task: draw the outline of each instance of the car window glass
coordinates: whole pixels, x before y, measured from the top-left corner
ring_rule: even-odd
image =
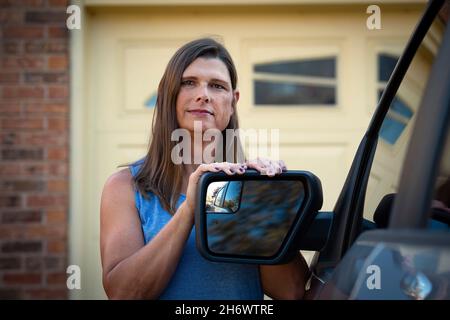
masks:
[[[436,18],[415,56],[392,103],[380,129],[377,147],[371,169],[366,193],[364,211],[364,218],[372,221],[376,208],[384,196],[397,192],[405,154],[407,150],[417,113],[432,65],[443,36],[444,26],[440,19]],[[379,99],[398,58],[394,55],[381,52],[377,57],[378,68],[376,83],[376,87],[371,89],[376,90],[376,95]]]
[[[240,195],[242,186],[242,182],[236,181],[234,182],[230,182],[227,190],[226,193],[223,206],[230,209],[230,210],[234,212],[238,210],[239,206]]]
[[[226,187],[226,185],[225,185],[219,190],[214,203],[217,206],[222,206],[222,202],[224,194]]]
[[[436,180],[434,190],[434,194],[433,199],[431,205],[431,211],[433,218],[434,228],[443,227],[447,227],[450,220],[450,132],[449,125],[447,125],[447,133],[445,146],[441,157],[438,174]]]

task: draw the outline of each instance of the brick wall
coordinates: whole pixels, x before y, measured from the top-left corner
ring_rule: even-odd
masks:
[[[68,31],[65,27],[67,0],[0,0],[0,299],[10,298],[15,299],[67,299],[66,279],[67,255],[68,176],[69,110]]]

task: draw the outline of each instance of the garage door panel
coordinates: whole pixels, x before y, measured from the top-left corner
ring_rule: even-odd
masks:
[[[285,161],[289,169],[312,171],[321,180],[323,189],[324,199],[323,210],[331,210],[334,205],[341,187],[345,179],[349,166],[346,162],[347,154],[350,150],[348,144],[344,142],[338,143],[321,143],[313,144],[309,143],[301,144],[297,144],[281,145],[280,155]]]

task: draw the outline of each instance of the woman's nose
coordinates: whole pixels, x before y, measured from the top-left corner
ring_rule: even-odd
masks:
[[[198,102],[202,101],[206,103],[210,102],[210,98],[207,86],[200,86],[200,87],[197,93],[196,101]]]

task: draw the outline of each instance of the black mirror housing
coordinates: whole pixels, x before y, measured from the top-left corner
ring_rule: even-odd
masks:
[[[222,172],[218,173],[207,172],[201,176],[198,184],[195,217],[196,238],[197,248],[206,259],[217,262],[249,263],[254,264],[278,264],[288,262],[300,248],[302,239],[322,206],[323,200],[321,182],[315,175],[307,171],[287,171],[272,177],[262,175],[254,170],[247,170],[243,175],[228,175]]]

